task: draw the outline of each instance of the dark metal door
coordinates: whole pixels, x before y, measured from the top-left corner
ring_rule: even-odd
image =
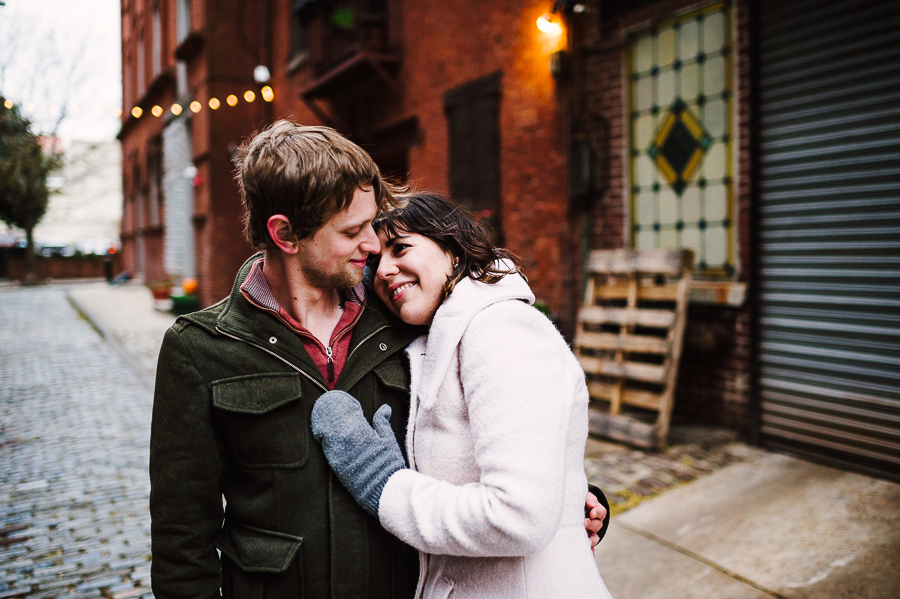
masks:
[[[900,10],[893,0],[764,0],[760,9],[759,68],[760,128],[759,183],[759,367],[760,433],[764,444],[849,465],[855,469],[900,478],[900,43]]]

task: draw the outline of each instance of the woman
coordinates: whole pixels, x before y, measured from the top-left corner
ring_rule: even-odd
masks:
[[[418,597],[539,598],[610,597],[595,565],[584,527],[584,499],[587,488],[583,467],[588,397],[583,370],[552,323],[531,305],[535,299],[522,275],[518,259],[504,250],[493,248],[484,229],[443,196],[426,192],[412,196],[405,208],[380,216],[375,225],[382,246],[373,287],[390,310],[408,324],[430,326],[428,336],[418,338],[407,350],[411,365],[411,410],[407,434],[408,469],[388,424],[389,408],[385,405],[375,414],[373,431],[356,400],[341,391],[328,392],[317,401],[312,414],[313,435],[321,441],[332,468],[357,501],[380,520],[385,529],[421,551]]]

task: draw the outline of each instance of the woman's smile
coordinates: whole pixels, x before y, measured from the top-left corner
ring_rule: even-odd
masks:
[[[404,232],[391,239],[383,232],[378,234],[381,245],[380,257],[374,283],[376,293],[393,313],[409,324],[419,325],[430,324],[443,299],[445,285],[452,270],[453,260],[450,254],[429,238],[422,235]]]

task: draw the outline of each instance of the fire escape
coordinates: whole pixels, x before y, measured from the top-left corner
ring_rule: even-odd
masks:
[[[415,138],[418,126],[414,119],[378,130],[380,116],[377,107],[381,101],[400,102],[402,92],[397,80],[401,57],[391,38],[389,22],[389,0],[294,0],[294,25],[295,51],[301,51],[296,45],[299,40],[305,60],[307,84],[301,89],[301,98],[322,121],[333,126],[367,149],[385,172],[405,170],[405,151]]]

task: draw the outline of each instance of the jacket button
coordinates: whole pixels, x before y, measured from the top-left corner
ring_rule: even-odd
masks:
[[[269,343],[272,344],[273,344],[277,343],[277,339],[275,336],[271,336],[269,339]]]
[[[382,351],[386,351],[387,347],[387,345],[383,343],[382,342],[379,346],[379,349]]]

